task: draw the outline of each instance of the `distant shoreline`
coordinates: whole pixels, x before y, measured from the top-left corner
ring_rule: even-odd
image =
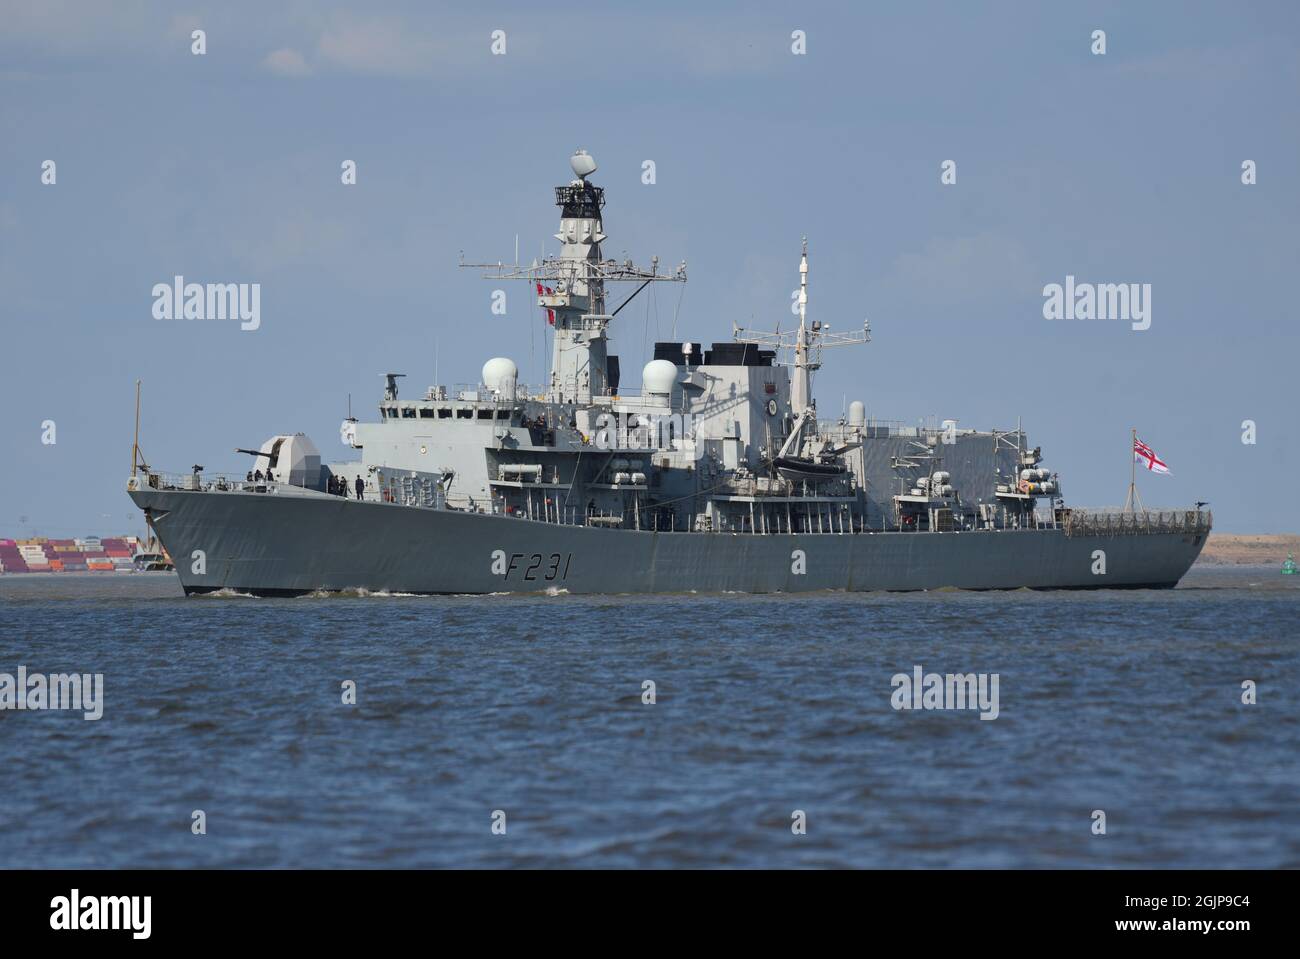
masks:
[[[1300,554],[1300,534],[1270,534],[1246,535],[1219,533],[1211,533],[1195,565],[1223,566],[1230,565],[1280,566],[1289,552]]]

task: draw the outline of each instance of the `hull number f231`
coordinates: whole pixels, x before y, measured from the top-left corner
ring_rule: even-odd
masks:
[[[561,581],[566,580],[573,553],[532,554],[518,553],[508,553],[498,549],[491,553],[491,573],[509,580],[513,576],[516,580],[533,581]]]

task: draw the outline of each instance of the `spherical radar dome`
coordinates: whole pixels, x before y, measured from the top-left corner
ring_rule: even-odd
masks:
[[[512,393],[518,377],[518,370],[516,364],[510,359],[502,357],[496,357],[487,361],[482,368],[482,381],[488,389],[498,393]]]
[[[662,395],[670,395],[677,376],[677,366],[669,360],[657,359],[651,361],[644,366],[642,375],[644,391],[649,394]]]

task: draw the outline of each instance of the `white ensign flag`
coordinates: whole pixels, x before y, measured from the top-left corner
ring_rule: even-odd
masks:
[[[1147,470],[1154,473],[1169,474],[1170,472],[1166,464],[1157,456],[1153,450],[1139,439],[1134,438],[1134,457],[1137,462],[1144,464]]]

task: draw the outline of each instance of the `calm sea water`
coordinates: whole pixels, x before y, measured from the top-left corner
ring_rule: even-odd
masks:
[[[0,671],[104,673],[104,718],[91,722],[71,712],[0,712],[0,867],[763,867],[1300,867],[1300,637],[1300,580],[1269,569],[1204,569],[1173,591],[739,596],[434,598],[365,595],[269,601],[231,595],[185,599],[171,575],[0,576]],[[982,722],[974,711],[894,711],[890,677],[920,664],[926,671],[999,673],[1000,717]],[[1258,705],[1241,704],[1241,682],[1258,683]],[[1092,835],[1092,810],[1106,811],[1107,835]],[[206,812],[207,835],[191,834],[192,810]],[[342,704],[342,681],[356,681],[357,705]],[[807,835],[791,834],[793,811],[806,813]],[[505,811],[506,835],[492,834],[493,810]],[[657,703],[642,704],[643,680],[656,683]]]

